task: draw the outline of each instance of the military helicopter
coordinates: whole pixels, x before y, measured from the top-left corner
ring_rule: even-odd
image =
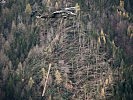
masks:
[[[4,0],[1,0],[0,3],[1,4],[3,4],[8,3]]]
[[[54,11],[53,13],[49,14],[47,14],[43,15],[38,12],[39,11],[34,11],[31,13],[31,17],[34,17],[32,16],[36,15],[36,18],[44,18],[42,19],[51,18],[66,18],[72,16],[73,17],[77,15],[77,11],[81,10],[80,9],[79,5],[74,6],[76,7],[70,7],[64,8],[60,10]],[[35,14],[38,13],[38,15]]]
[[[77,14],[70,11],[64,10],[58,10],[60,11],[56,11],[51,14],[47,15],[49,14],[44,15],[40,15],[40,14],[35,17],[37,18],[63,18],[61,17],[65,18],[71,16],[76,16]]]

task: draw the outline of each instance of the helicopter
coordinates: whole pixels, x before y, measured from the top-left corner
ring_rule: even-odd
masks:
[[[55,11],[54,12],[50,14],[46,14],[44,15],[40,14],[37,10],[32,12],[31,14],[31,18],[32,17],[36,15],[36,18],[40,18],[44,19],[49,18],[66,18],[72,16],[73,17],[77,15],[77,11],[81,10],[80,9],[79,5],[75,5],[77,6],[64,8],[63,9]],[[38,14],[38,15],[35,14],[39,13]]]

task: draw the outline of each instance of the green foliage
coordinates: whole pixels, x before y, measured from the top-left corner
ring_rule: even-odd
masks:
[[[28,50],[29,49],[36,45],[37,44],[39,44],[39,33],[38,35],[39,31],[39,28],[38,27],[34,27],[33,29],[29,34],[28,46]]]
[[[25,39],[24,34],[25,33],[17,31],[14,33],[15,39],[14,41],[11,45],[11,51],[10,49],[8,55],[11,60],[13,63],[13,65],[17,65],[18,64],[20,59],[24,60],[25,55],[26,57],[27,51],[27,44]]]
[[[115,52],[115,57],[114,66],[116,67],[120,67],[121,62],[124,57],[123,54],[123,50],[121,49],[117,49],[116,54]]]
[[[124,20],[117,13],[117,8],[119,4],[119,0],[73,0],[75,1],[70,0],[65,4],[72,5],[79,4],[81,9],[78,14],[73,18],[61,18],[47,19],[43,20],[29,17],[32,11],[34,3],[37,3],[39,12],[43,14],[50,13],[56,9],[52,8],[48,8],[39,1],[33,0],[10,0],[4,5],[0,5],[0,31],[1,37],[0,46],[0,50],[2,53],[0,59],[0,84],[5,100],[29,100],[27,99],[40,100],[44,98],[41,95],[44,87],[44,83],[48,80],[44,99],[61,100],[71,100],[84,99],[88,96],[89,99],[95,99],[100,97],[100,89],[105,87],[104,79],[108,78],[108,74],[116,74],[111,72],[115,69],[119,69],[118,81],[114,81],[108,86],[116,84],[113,89],[114,90],[113,99],[116,100],[129,100],[133,98],[133,78],[132,71],[133,57],[126,54],[126,49],[133,50],[129,48],[133,46],[132,45],[132,40],[127,41],[128,39],[127,35],[118,34],[116,30],[119,22]],[[132,0],[126,0],[125,7],[129,14],[129,19],[124,19],[129,25],[132,21]],[[47,76],[48,66],[50,62],[52,65],[48,79],[42,75],[41,70],[42,68],[46,69],[45,73]],[[5,69],[5,65],[8,70],[7,79],[4,79],[2,70]],[[101,36],[100,31],[103,28],[104,38],[102,41],[103,36]],[[55,73],[58,69],[58,73],[59,79],[56,78]],[[59,2],[59,6],[62,6],[62,2],[66,2],[63,0]],[[51,5],[55,4],[54,0],[50,0]],[[32,84],[30,85],[29,79],[32,79]],[[117,39],[122,41],[116,43]],[[8,46],[10,48],[6,48],[6,42]],[[125,44],[128,48],[124,49]],[[12,65],[8,64],[11,60]],[[127,6],[128,1],[131,3]],[[98,40],[100,36],[100,44]],[[106,39],[106,43],[102,42]],[[93,84],[90,82],[94,82],[98,82]],[[99,98],[104,100],[104,97]],[[19,69],[18,64],[20,64]],[[56,82],[58,80],[61,82]],[[121,29],[121,25],[119,28]],[[111,63],[109,66],[109,62]],[[101,79],[99,83],[100,77]]]
[[[34,28],[34,31],[28,33],[30,33],[29,35],[26,31],[26,34],[25,31],[21,30],[19,30],[15,31],[14,35],[15,39],[14,37],[14,41],[15,42],[11,43],[11,48],[8,52],[7,54],[8,56],[11,60],[13,64],[13,65],[17,66],[20,61],[22,61],[22,63],[27,56],[30,49],[37,44],[38,44],[39,40],[38,42],[38,28]]]
[[[81,10],[86,11],[87,11],[91,8],[88,7],[91,5],[88,6],[85,1],[86,0],[75,0],[76,3],[78,3],[81,9]]]
[[[133,66],[129,66],[128,68],[127,65],[124,69],[122,75],[121,73],[122,79],[122,80],[118,82],[114,89],[115,90],[114,93],[114,99],[123,100],[132,100],[133,96],[132,94],[133,92],[133,74],[132,76],[133,71],[132,68]]]
[[[4,87],[6,92],[5,91],[6,94],[5,95],[6,99],[10,98],[10,100],[14,100],[15,99],[14,94],[14,92],[13,92],[15,88],[14,81],[12,76],[10,76],[7,84],[6,83]]]

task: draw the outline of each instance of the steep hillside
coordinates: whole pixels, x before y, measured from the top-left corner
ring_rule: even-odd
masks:
[[[72,100],[131,100],[133,91],[133,78],[132,76],[133,58],[133,4],[132,0],[70,0],[2,0],[0,2],[0,96],[2,100]]]

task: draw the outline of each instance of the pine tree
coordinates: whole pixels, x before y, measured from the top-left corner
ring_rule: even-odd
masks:
[[[31,14],[32,11],[31,6],[29,3],[26,5],[25,13],[30,14]]]

